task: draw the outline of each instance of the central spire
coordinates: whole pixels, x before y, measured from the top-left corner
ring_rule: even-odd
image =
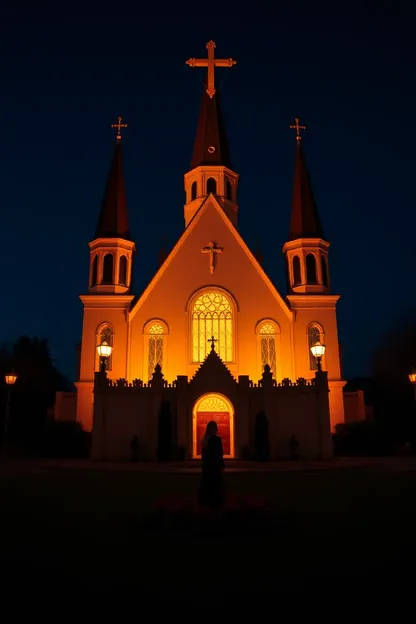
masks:
[[[218,93],[211,98],[204,87],[201,104],[194,147],[191,165],[192,169],[199,166],[210,165],[221,165],[232,168],[229,148]]]

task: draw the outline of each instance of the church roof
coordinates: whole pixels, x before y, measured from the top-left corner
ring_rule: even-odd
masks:
[[[319,238],[324,239],[324,236],[313,192],[308,169],[301,142],[301,140],[297,140],[297,145],[293,193],[289,241],[301,238]]]
[[[122,162],[122,153],[121,142],[119,139],[115,146],[111,165],[108,176],[106,188],[96,229],[95,238],[108,238],[119,237],[130,241],[130,236],[124,180]]]
[[[206,85],[204,85],[195,141],[191,165],[191,169],[205,165],[222,165],[228,168],[232,169],[230,154],[220,104],[218,91],[212,98],[206,93]]]

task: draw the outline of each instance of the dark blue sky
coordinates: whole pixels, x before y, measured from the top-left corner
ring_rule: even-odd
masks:
[[[118,3],[88,11],[88,7],[41,3],[34,9],[2,9],[0,88],[1,259],[3,268],[2,340],[12,340],[22,333],[48,338],[60,370],[74,377],[75,345],[81,338],[81,304],[77,295],[86,292],[89,257],[88,243],[93,237],[115,138],[110,126],[120,114],[129,125],[123,142],[126,184],[132,232],[136,242],[135,292],[139,293],[157,268],[157,255],[164,236],[171,247],[183,230],[183,174],[189,167],[205,70],[188,68],[184,61],[191,56],[206,56],[205,41],[216,40],[218,56],[238,59],[236,68],[218,71],[224,113],[235,169],[240,175],[240,230],[251,247],[260,238],[267,272],[283,292],[285,283],[281,249],[288,232],[296,137],[288,127],[296,115],[308,126],[303,143],[326,236],[331,241],[330,263],[333,291],[342,295],[338,314],[346,375],[365,374],[372,348],[388,326],[413,312],[416,306],[414,233],[416,228],[414,159],[416,94],[414,15],[397,1],[394,9],[380,8],[377,3],[361,2],[358,8],[336,3],[256,3],[248,14],[228,4],[220,16],[217,2],[211,14],[175,4],[176,13],[163,13],[161,4],[154,13]]]

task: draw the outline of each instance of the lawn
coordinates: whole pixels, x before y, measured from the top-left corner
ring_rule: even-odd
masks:
[[[227,491],[266,497],[279,513],[274,534],[201,538],[194,534],[166,534],[143,531],[138,520],[155,502],[168,496],[193,496],[198,489],[198,474],[143,473],[139,471],[54,469],[37,474],[0,475],[2,545],[0,563],[6,574],[6,587],[32,589],[40,586],[59,591],[92,594],[133,590],[138,595],[161,594],[188,606],[203,600],[208,587],[214,582],[218,599],[232,601],[235,595],[244,595],[247,601],[261,591],[274,600],[277,593],[313,591],[357,591],[376,584],[379,589],[407,581],[406,560],[414,561],[416,540],[416,472],[349,468],[323,471],[231,473],[227,475]]]

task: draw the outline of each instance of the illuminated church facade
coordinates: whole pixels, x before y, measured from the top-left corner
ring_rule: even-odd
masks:
[[[132,268],[135,245],[130,233],[123,177],[120,127],[94,239],[90,244],[89,293],[80,296],[84,308],[77,399],[77,419],[93,436],[93,457],[100,459],[128,459],[131,439],[137,435],[144,459],[156,459],[160,444],[161,406],[168,406],[172,448],[181,449],[186,458],[200,457],[199,441],[208,420],[217,420],[227,457],[253,456],[258,414],[267,420],[271,458],[286,458],[289,438],[294,434],[299,442],[299,453],[305,457],[330,456],[331,450],[330,434],[336,424],[344,422],[343,389],[336,312],[339,296],[331,292],[328,251],[311,186],[297,120],[297,144],[290,232],[282,251],[286,260],[288,292],[282,297],[238,230],[238,175],[233,169],[211,65],[208,59],[208,80],[204,88],[190,170],[185,173],[184,231],[141,295],[135,298],[132,288]],[[97,348],[104,340],[112,346],[112,352],[102,373]],[[310,347],[318,341],[326,346],[320,373]],[[213,59],[214,45],[208,46],[209,59]],[[198,66],[198,58],[187,62]]]

